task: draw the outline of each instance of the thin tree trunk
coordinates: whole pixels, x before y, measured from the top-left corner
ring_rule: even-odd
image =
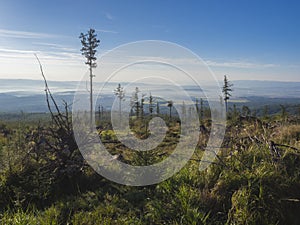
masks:
[[[90,128],[92,132],[93,122],[93,87],[92,82],[93,76],[92,71],[92,67],[90,67]]]
[[[119,99],[119,122],[121,125],[121,99]]]

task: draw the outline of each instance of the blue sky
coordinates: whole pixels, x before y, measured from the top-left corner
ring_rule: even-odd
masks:
[[[79,33],[87,31],[90,27],[95,28],[101,41],[98,52],[102,54],[113,48],[125,43],[142,40],[160,40],[173,42],[188,48],[200,56],[210,67],[219,80],[226,74],[233,80],[257,79],[264,80],[300,81],[299,75],[300,67],[300,1],[262,1],[256,0],[248,1],[242,0],[230,1],[177,1],[149,0],[99,1],[53,0],[49,1],[33,0],[6,0],[0,2],[0,78],[22,78],[41,79],[39,70],[33,54],[37,53],[42,61],[48,80],[79,80],[87,70],[80,52]]]

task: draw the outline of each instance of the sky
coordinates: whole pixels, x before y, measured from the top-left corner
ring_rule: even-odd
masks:
[[[94,28],[101,42],[98,51],[98,68],[101,69],[101,56],[120,45],[141,40],[160,40],[174,43],[189,49],[200,57],[220,81],[225,74],[232,80],[261,80],[300,81],[299,73],[300,69],[300,1],[252,0],[221,1],[211,0],[186,1],[156,0],[110,0],[106,1],[98,0],[93,1],[61,0],[42,1],[38,0],[1,0],[0,5],[0,78],[23,79],[41,79],[40,69],[33,54],[37,54],[43,65],[44,71],[49,80],[80,81],[89,68],[84,64],[85,60],[80,51],[81,46],[79,36],[81,32],[85,32],[90,28]],[[125,74],[122,79],[130,79],[130,74]]]

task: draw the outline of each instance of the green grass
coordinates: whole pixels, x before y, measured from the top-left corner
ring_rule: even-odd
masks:
[[[195,154],[182,170],[169,179],[158,184],[144,187],[131,187],[117,184],[107,180],[88,167],[81,168],[72,173],[67,170],[68,165],[76,165],[76,157],[70,158],[58,151],[65,148],[59,143],[68,143],[49,135],[49,129],[55,129],[54,125],[46,122],[38,127],[38,123],[21,120],[12,125],[11,122],[1,122],[0,127],[0,224],[75,224],[226,224],[300,224],[299,218],[300,204],[300,166],[299,137],[300,127],[296,120],[278,121],[278,117],[271,117],[261,125],[253,121],[241,121],[237,118],[229,121],[223,145],[219,155],[220,160],[216,159],[207,170],[203,171],[198,170],[202,148],[208,140],[204,134]],[[117,141],[113,132],[108,125],[106,131],[102,131],[102,137],[106,145],[115,153],[123,153],[126,161],[135,165],[141,165],[145,161],[152,162],[163,159],[157,155],[164,151],[171,154],[178,141],[179,125],[175,122],[169,124],[170,128],[166,138],[158,148],[159,151],[141,155],[132,153]],[[281,157],[274,158],[269,149],[268,140],[294,148],[278,146]],[[56,146],[58,150],[49,151],[44,139]],[[135,122],[132,127],[137,130],[141,123]],[[208,128],[209,121],[204,121]]]

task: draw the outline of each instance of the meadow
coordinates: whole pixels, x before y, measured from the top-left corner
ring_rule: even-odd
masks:
[[[20,117],[6,115],[0,123],[0,224],[87,224],[253,224],[299,224],[300,200],[300,114],[288,114],[284,109],[281,113],[255,116],[249,108],[238,109],[232,105],[229,109],[225,136],[220,152],[207,170],[199,171],[199,164],[207,142],[211,127],[210,112],[204,109],[200,118],[201,126],[198,143],[193,156],[182,170],[172,177],[160,183],[154,185],[137,187],[121,185],[108,180],[95,172],[86,162],[80,152],[74,139],[70,114],[67,107],[61,111],[56,111],[40,116],[24,115]],[[180,136],[180,124],[176,115],[157,114],[166,121],[168,128],[167,135],[161,144],[153,151],[133,153],[117,140],[111,125],[108,112],[100,115],[96,114],[99,136],[111,154],[122,156],[120,160],[131,165],[146,165],[161,161],[171,153],[178,143]],[[152,115],[146,113],[141,116],[132,116],[130,122],[131,129],[138,138],[147,138],[147,124]]]

